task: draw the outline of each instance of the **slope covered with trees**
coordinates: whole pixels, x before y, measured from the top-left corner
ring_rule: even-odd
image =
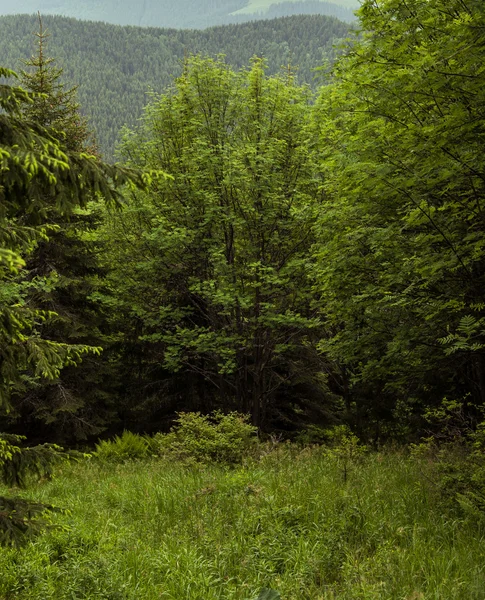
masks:
[[[278,0],[184,0],[177,2],[170,0],[146,0],[142,3],[131,0],[83,0],[79,1],[69,0],[58,0],[54,2],[47,0],[23,0],[21,6],[13,0],[0,0],[0,15],[8,15],[22,13],[30,14],[39,11],[43,14],[56,15],[92,21],[101,21],[113,24],[122,25],[180,28],[204,28],[217,25],[246,22],[251,20],[303,14],[308,14],[333,16],[348,21],[355,20],[353,12],[359,5],[359,0],[299,0],[290,2]]]
[[[204,31],[181,31],[162,29],[117,26],[49,16],[44,18],[44,24],[50,35],[49,45],[50,53],[64,70],[66,85],[78,85],[78,98],[83,110],[95,132],[101,152],[108,159],[112,159],[116,141],[123,125],[134,126],[147,100],[146,93],[149,87],[157,92],[162,92],[181,71],[183,58],[192,53],[210,55],[225,54],[227,63],[239,69],[247,64],[253,55],[264,56],[267,60],[269,73],[275,73],[290,63],[297,68],[298,80],[315,86],[318,80],[313,70],[334,56],[333,44],[347,35],[348,27],[338,20],[321,16],[306,16],[260,21],[239,25],[212,28]],[[6,66],[17,70],[22,68],[22,60],[32,55],[33,39],[32,33],[37,27],[37,16],[0,17],[0,53]]]
[[[319,0],[302,0],[278,2],[272,2],[272,0],[253,0],[245,7],[232,14],[230,18],[235,20],[233,22],[242,18],[253,18],[264,19],[294,15],[300,15],[304,14],[332,16],[350,23],[355,22],[355,12],[360,5],[359,1],[349,0],[338,0],[334,2],[330,2]]]

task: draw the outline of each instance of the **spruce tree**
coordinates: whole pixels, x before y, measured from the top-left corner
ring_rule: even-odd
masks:
[[[46,310],[56,312],[56,318],[41,326],[42,335],[56,341],[67,341],[71,344],[84,344],[100,348],[106,346],[103,323],[103,310],[91,297],[101,284],[103,273],[98,264],[99,244],[89,240],[90,234],[96,227],[96,214],[94,210],[77,210],[69,214],[55,206],[45,194],[42,219],[52,227],[48,239],[40,240],[28,258],[22,277],[29,301]],[[111,415],[109,404],[111,397],[102,381],[109,381],[106,361],[101,361],[98,355],[86,356],[81,365],[67,366],[56,379],[28,386],[13,398],[13,409],[8,420],[11,431],[25,433],[32,439],[39,441],[71,442],[98,433]],[[66,151],[94,153],[95,149],[86,119],[79,114],[79,105],[76,101],[76,88],[66,88],[61,79],[63,70],[56,67],[54,59],[47,55],[47,43],[49,36],[39,15],[39,31],[35,34],[38,39],[36,53],[24,64],[30,69],[21,71],[21,83],[32,95],[33,101],[23,107],[22,112],[25,118],[40,125],[59,140],[61,148]],[[32,220],[38,219],[38,215],[31,215]]]
[[[85,117],[80,114],[80,105],[77,101],[77,86],[67,89],[62,81],[63,69],[55,66],[55,59],[47,55],[47,46],[50,35],[44,28],[42,20],[39,13],[39,31],[34,34],[37,38],[37,49],[30,59],[24,61],[25,66],[30,70],[21,70],[21,84],[27,90],[33,93],[34,101],[25,107],[23,111],[26,117],[42,125],[58,135],[63,147],[69,150],[78,151],[87,151],[97,155],[96,147]]]
[[[73,212],[78,207],[84,207],[96,192],[108,203],[119,203],[121,195],[116,189],[128,183],[143,187],[148,177],[132,170],[118,168],[107,165],[84,153],[63,150],[60,144],[48,130],[37,122],[28,120],[23,113],[25,106],[33,102],[32,96],[21,88],[2,83],[0,87],[0,409],[5,415],[10,410],[12,399],[45,380],[58,378],[62,368],[80,363],[83,356],[98,352],[97,348],[82,343],[74,345],[67,340],[55,340],[43,334],[43,329],[48,322],[56,317],[55,313],[35,304],[35,300],[22,274],[31,255],[42,240],[47,241],[49,234],[58,227],[42,219],[46,206],[55,208],[60,214]],[[59,456],[58,448],[51,446],[39,446],[31,449],[21,447],[21,438],[1,434],[0,439],[0,482],[8,485],[24,483],[27,473],[44,474]],[[0,496],[0,542],[17,542],[37,524],[39,515],[47,508],[36,502]],[[0,77],[11,78],[17,76],[11,71],[0,67]]]

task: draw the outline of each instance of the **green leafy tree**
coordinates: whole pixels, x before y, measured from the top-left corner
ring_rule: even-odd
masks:
[[[365,0],[359,13],[364,34],[350,46],[335,70],[334,84],[323,90],[316,113],[328,199],[320,221],[318,291],[322,292],[322,306],[328,320],[328,333],[321,348],[340,361],[342,390],[355,417],[377,423],[397,421],[413,428],[424,405],[440,402],[444,395],[457,398],[471,392],[475,405],[485,402],[485,368],[483,348],[484,270],[484,100],[485,21],[482,3],[477,0],[410,0],[406,2]]]
[[[250,69],[235,73],[224,61],[190,57],[186,62],[184,72],[167,94],[155,97],[146,112],[144,123],[139,132],[126,133],[122,152],[130,164],[164,169],[172,177],[133,198],[123,216],[113,218],[108,235],[112,239],[111,260],[119,265],[114,287],[130,321],[137,324],[136,338],[140,350],[150,356],[153,370],[156,364],[193,382],[192,393],[196,404],[187,408],[209,410],[220,405],[252,414],[253,423],[260,426],[268,415],[274,418],[292,389],[309,384],[320,403],[325,400],[325,384],[313,375],[323,367],[314,349],[319,323],[310,309],[309,250],[313,242],[312,225],[320,201],[319,186],[310,157],[307,128],[311,97],[307,88],[296,85],[291,71],[281,76],[266,78],[264,61],[254,58]]]

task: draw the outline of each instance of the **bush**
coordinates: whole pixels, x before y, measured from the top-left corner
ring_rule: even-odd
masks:
[[[459,509],[461,514],[476,524],[485,525],[485,420],[475,427],[472,419],[465,409],[466,396],[463,400],[449,400],[445,398],[439,407],[428,410],[425,416],[431,428],[428,437],[423,438],[420,443],[411,445],[411,455],[427,462],[426,478],[432,482],[445,506],[452,509]],[[483,406],[480,410],[483,418]]]
[[[202,415],[198,412],[192,413],[179,413],[176,422],[170,433],[156,436],[160,452],[172,454],[183,459],[191,459],[201,462],[214,462],[230,464],[240,463],[244,457],[248,455],[257,442],[256,436],[257,428],[248,423],[248,416],[235,412],[224,414],[218,410],[209,415]]]
[[[349,427],[345,425],[339,425],[325,431],[328,446],[325,450],[326,456],[336,460],[341,468],[344,481],[347,481],[349,473],[351,468],[360,462],[363,457],[368,451],[368,447],[361,444],[357,436],[353,434]]]
[[[152,452],[152,441],[145,437],[125,430],[121,436],[117,436],[112,440],[103,440],[96,444],[96,450],[94,454],[98,459],[110,462],[123,462],[127,460],[140,459],[148,457]]]

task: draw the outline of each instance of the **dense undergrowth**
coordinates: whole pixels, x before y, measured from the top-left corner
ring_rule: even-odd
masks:
[[[93,458],[62,466],[56,478],[39,483],[23,494],[60,507],[69,507],[70,513],[53,513],[52,528],[20,548],[4,548],[0,554],[0,599],[95,599],[254,600],[263,588],[276,590],[283,600],[378,599],[426,600],[481,599],[485,588],[485,522],[479,513],[464,509],[443,473],[443,461],[426,451],[411,456],[405,451],[357,452],[348,443],[332,449],[323,446],[306,448],[280,443],[262,447],[259,454],[237,466],[176,460],[170,455],[118,462]]]

